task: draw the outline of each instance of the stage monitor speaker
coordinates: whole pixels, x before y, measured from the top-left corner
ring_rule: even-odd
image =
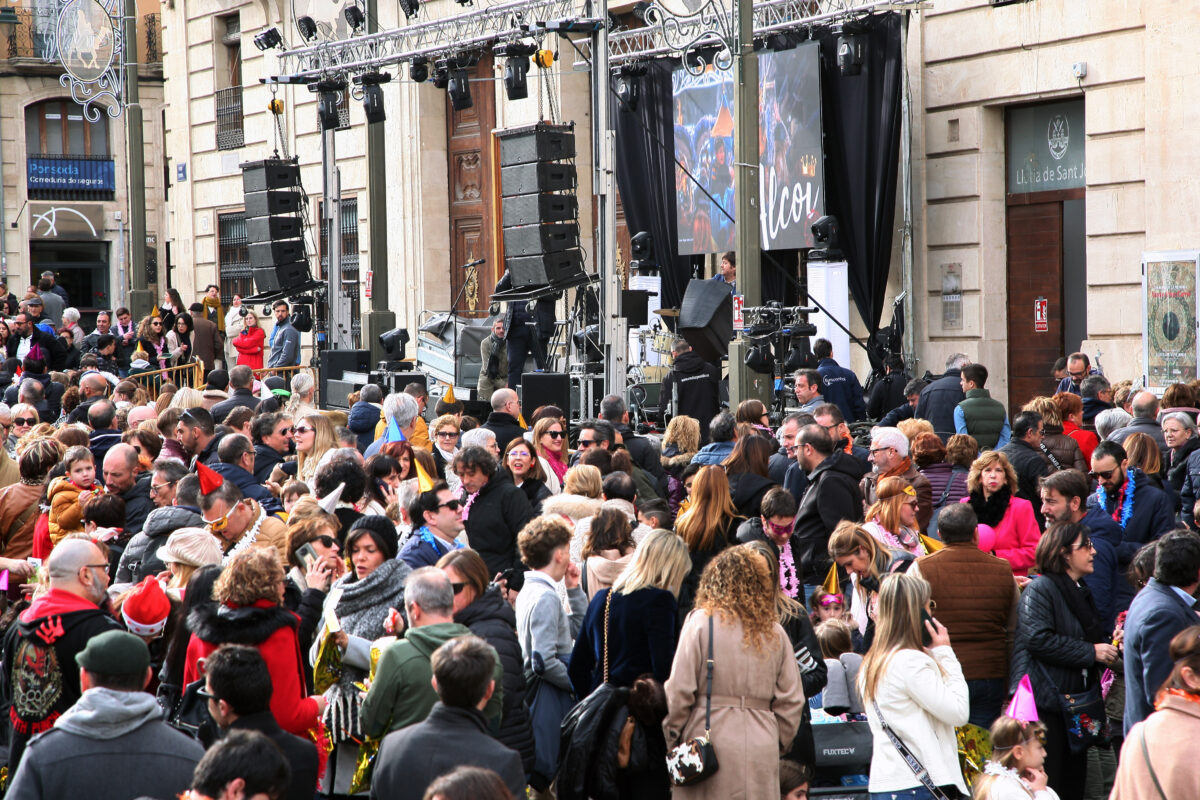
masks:
[[[643,326],[648,323],[648,300],[651,293],[647,290],[632,289],[621,291],[620,315],[627,320],[627,324],[631,329]]]
[[[575,158],[576,153],[573,126],[540,122],[535,124],[496,132],[496,137],[500,144],[500,167],[506,167],[535,162],[552,161]]]
[[[253,269],[252,275],[256,292],[261,293],[276,292],[299,286],[311,280],[311,275],[307,261],[300,261]]]
[[[679,333],[704,360],[714,362],[728,354],[729,343],[733,335],[732,312],[732,287],[721,281],[692,279],[688,284],[681,304],[678,328]]]
[[[324,350],[319,352],[319,394],[321,405],[328,407],[347,408],[346,398],[349,393],[342,384],[345,373],[350,372],[365,373],[369,371],[370,350]]]
[[[399,372],[375,370],[370,372],[371,381],[380,387],[384,392],[385,396],[391,393],[403,391],[405,387],[412,383],[419,383],[428,390],[428,375],[418,372]]]
[[[501,168],[501,197],[557,191],[573,191],[576,187],[576,166],[570,163],[539,162]]]
[[[545,405],[554,405],[559,407],[567,418],[570,419],[571,383],[568,373],[531,372],[522,374],[522,414],[527,420],[532,418],[533,412],[538,408]],[[498,442],[502,452],[507,442],[502,444]]]
[[[506,265],[511,275],[513,288],[522,288],[556,283],[569,280],[583,273],[581,252],[577,249],[506,259]]]

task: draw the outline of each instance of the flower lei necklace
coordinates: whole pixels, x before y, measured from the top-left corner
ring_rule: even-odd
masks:
[[[222,564],[226,565],[240,552],[247,549],[252,546],[267,516],[265,510],[260,505],[260,514],[254,524],[243,536],[227,554],[223,557]]]
[[[1132,469],[1126,472],[1126,479],[1117,496],[1117,505],[1111,517],[1117,522],[1122,529],[1126,528],[1127,524],[1132,517],[1133,512],[1135,488],[1135,473]],[[1104,508],[1106,501],[1106,492],[1103,486],[1098,486],[1094,496],[1099,504]]]
[[[798,573],[789,541],[783,545],[780,551],[779,567],[780,571],[780,584],[783,591],[788,597],[797,598],[799,587]]]

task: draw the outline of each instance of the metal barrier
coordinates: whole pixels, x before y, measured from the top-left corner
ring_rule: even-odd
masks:
[[[126,379],[134,382],[145,389],[151,400],[156,400],[164,383],[172,383],[178,387],[186,386],[200,389],[203,383],[204,373],[202,362],[193,362],[188,364],[157,370],[129,374]]]

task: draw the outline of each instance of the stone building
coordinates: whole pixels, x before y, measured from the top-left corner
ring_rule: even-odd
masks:
[[[160,287],[166,260],[164,202],[167,198],[163,159],[163,88],[158,0],[139,0],[137,26],[140,102],[142,106],[147,214],[145,243],[130,243],[128,229],[126,115],[109,116],[110,99],[99,99],[99,118],[91,122],[59,79],[65,73],[60,62],[52,59],[57,23],[57,4],[43,0],[24,0],[0,11],[0,276],[6,276],[10,291],[20,298],[44,270],[52,270],[83,317],[84,328],[90,330],[96,312],[127,304],[129,246],[144,247],[148,282],[154,288]],[[108,40],[100,36],[94,50],[82,54],[85,59],[104,61]]]

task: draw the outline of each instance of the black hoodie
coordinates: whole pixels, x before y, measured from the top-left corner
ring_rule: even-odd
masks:
[[[858,483],[861,469],[848,454],[835,452],[819,464],[808,476],[809,485],[800,503],[796,519],[794,537],[799,543],[799,550],[794,556],[801,561],[802,582],[807,585],[819,585],[826,577],[831,561],[827,548],[830,535],[841,521],[861,519],[863,513],[862,496]]]
[[[81,697],[78,668],[74,657],[83,650],[90,638],[106,631],[120,628],[115,619],[87,599],[61,589],[51,589],[48,593],[38,598],[19,616],[17,624],[11,626],[5,636],[3,650],[4,675],[1,682],[4,698],[11,706],[9,715],[12,726],[8,764],[10,775],[15,773],[27,742],[35,735],[51,728],[55,720]]]
[[[671,369],[663,380],[661,389],[659,406],[664,414],[669,410],[675,387],[679,389],[676,405],[676,416],[691,416],[699,422],[702,443],[707,443],[709,436],[709,423],[719,410],[720,371],[718,366],[705,361],[694,351],[689,350],[677,356]]]

